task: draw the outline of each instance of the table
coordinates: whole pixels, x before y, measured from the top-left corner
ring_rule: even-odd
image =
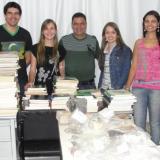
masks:
[[[70,147],[72,147],[72,145],[70,141],[69,140],[72,136],[72,134],[68,133],[65,132],[66,127],[67,129],[67,124],[60,124],[60,123],[58,120],[59,133],[61,145],[61,150],[63,158],[63,160],[72,160],[74,159],[73,156],[70,151]],[[57,114],[63,114],[63,115],[68,112],[58,111]]]
[[[17,160],[16,151],[16,136],[15,132],[16,124],[16,115],[17,111],[16,109],[14,110],[0,110],[0,160]]]
[[[124,133],[124,136],[116,138],[112,138],[106,143],[104,143],[106,148],[102,148],[105,152],[101,155],[96,155],[96,153],[100,154],[98,153],[100,152],[92,153],[88,153],[87,148],[80,150],[76,148],[74,149],[73,145],[74,145],[73,141],[72,136],[75,136],[75,134],[70,132],[65,132],[69,125],[68,126],[68,123],[62,123],[66,121],[60,121],[59,116],[58,114],[57,118],[59,119],[59,130],[60,138],[62,153],[63,160],[82,160],[80,159],[87,160],[91,160],[99,158],[103,160],[120,160],[119,157],[123,157],[127,158],[124,160],[128,160],[128,159],[132,160],[135,158],[136,160],[140,160],[140,159],[145,157],[145,160],[150,160],[152,156],[153,158],[151,159],[158,160],[159,160],[160,154],[160,152],[159,147],[154,144],[150,139],[146,133],[136,128],[136,127],[131,129],[131,131],[127,131],[128,129],[130,130],[127,125],[125,127],[126,133]],[[90,134],[89,136],[87,135],[88,138],[92,140],[92,138],[96,142],[90,143],[94,145],[92,146],[91,144],[90,149],[93,147],[93,152],[94,152],[94,148],[97,144],[97,146],[101,146],[101,144],[98,140],[94,139],[93,138],[94,134],[95,134],[93,129],[93,132],[89,132]],[[64,112],[64,111],[59,113],[63,118],[69,115]],[[79,133],[78,137],[85,141],[84,135]],[[105,136],[101,135],[98,137],[102,137],[101,142],[105,141]],[[112,132],[117,124],[115,124],[115,126],[110,126],[111,129],[112,127]],[[98,147],[95,148],[98,149]]]

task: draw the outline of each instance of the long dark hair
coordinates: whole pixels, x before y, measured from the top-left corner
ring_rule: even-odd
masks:
[[[109,26],[113,28],[117,34],[117,40],[116,41],[117,45],[121,46],[125,43],[124,42],[121,35],[119,28],[117,24],[113,22],[108,22],[104,27],[102,33],[102,40],[101,47],[102,53],[107,43],[105,39],[105,32],[107,27]]]
[[[156,30],[156,35],[159,43],[160,45],[160,16],[158,12],[154,10],[152,10],[148,12],[144,15],[143,20],[143,37],[145,37],[147,32],[145,29],[144,23],[147,16],[151,15],[155,17],[156,18],[158,22],[158,26]]]
[[[41,30],[40,39],[38,43],[37,50],[37,63],[41,65],[45,62],[45,42],[43,32],[48,24],[51,23],[53,24],[56,30],[57,30],[57,26],[55,22],[51,19],[47,19],[42,23]],[[52,58],[55,59],[57,55],[58,43],[58,41],[57,34],[56,34],[53,40],[54,47],[52,53]]]

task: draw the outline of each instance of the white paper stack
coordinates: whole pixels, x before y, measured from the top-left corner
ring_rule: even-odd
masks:
[[[16,52],[0,52],[0,75],[3,76],[14,76],[16,71],[19,67],[18,62],[18,53]]]
[[[6,109],[13,108],[17,108],[17,98],[15,96],[17,90],[16,86],[16,82],[14,82],[14,77],[12,76],[0,76],[0,109]]]
[[[98,107],[97,104],[99,99],[97,98],[92,97],[94,96],[77,96],[77,98],[83,98],[87,99],[87,112],[97,112],[98,111]]]
[[[15,79],[16,72],[19,67],[18,62],[18,53],[16,52],[0,52],[0,109],[10,109],[17,108],[17,99],[15,95],[16,95],[17,89]]]
[[[69,79],[64,79],[58,78],[55,86],[55,94],[58,95],[75,95],[77,90],[78,80],[76,79],[71,78]]]
[[[107,95],[110,96],[111,101],[108,106],[108,108],[116,112],[120,112],[124,113],[124,112],[128,113],[133,111],[132,107],[133,105],[136,101],[136,99],[134,95],[130,92],[126,90],[122,89],[123,90],[109,90],[105,91],[108,92]]]
[[[47,100],[29,100],[29,106],[26,106],[25,110],[32,110],[47,109],[59,109],[68,110],[67,107],[67,105],[66,104],[69,98],[70,97],[54,97],[52,101],[52,107],[49,106],[49,101]]]
[[[26,92],[24,93],[27,95],[47,95],[47,93],[46,88],[28,88]]]

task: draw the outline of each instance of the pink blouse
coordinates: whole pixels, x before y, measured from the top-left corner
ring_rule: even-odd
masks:
[[[146,47],[143,40],[141,40],[138,47],[138,61],[137,66],[136,73],[132,86],[134,88],[144,88],[155,89],[160,90],[160,45],[157,45],[153,47]]]

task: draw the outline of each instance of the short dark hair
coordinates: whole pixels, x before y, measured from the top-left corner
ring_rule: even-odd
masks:
[[[11,8],[15,8],[19,10],[19,14],[21,15],[22,14],[22,10],[20,5],[18,3],[14,2],[8,2],[4,7],[3,11],[6,16],[6,14],[8,9]]]
[[[83,13],[79,12],[75,13],[72,17],[72,23],[74,19],[75,18],[79,18],[80,17],[85,19],[86,22],[86,17]]]

